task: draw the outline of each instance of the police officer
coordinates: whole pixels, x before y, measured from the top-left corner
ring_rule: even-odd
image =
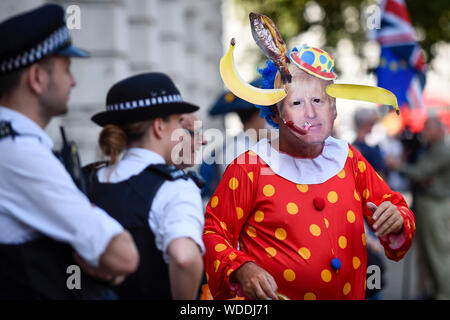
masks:
[[[0,136],[0,299],[90,299],[113,298],[112,291],[105,285],[105,281],[118,283],[128,274],[136,270],[139,256],[131,236],[120,224],[99,208],[92,206],[86,196],[78,190],[70,176],[52,152],[53,142],[44,130],[52,117],[66,113],[69,94],[75,82],[70,70],[70,57],[87,57],[85,52],[71,45],[69,32],[64,22],[64,10],[59,5],[45,5],[0,23]],[[80,287],[70,290],[67,271],[68,267],[76,264],[82,267]]]
[[[178,145],[184,143],[177,138],[187,138],[187,131],[182,127],[184,115],[195,111],[199,108],[182,100],[180,93],[168,76],[161,73],[144,73],[127,78],[117,83],[109,90],[106,100],[106,110],[93,116],[92,120],[104,128],[99,137],[100,148],[110,159],[108,166],[92,171],[87,179],[90,199],[118,220],[133,236],[140,254],[141,262],[137,272],[125,280],[117,291],[120,299],[196,299],[203,268],[202,255],[204,248],[202,237],[204,219],[199,187],[181,170],[172,165],[178,162],[179,152]],[[123,152],[123,157],[119,160],[119,156]]]

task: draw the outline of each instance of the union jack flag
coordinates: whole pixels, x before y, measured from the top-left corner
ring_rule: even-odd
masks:
[[[425,78],[426,66],[424,54],[416,40],[410,17],[406,6],[404,0],[383,0],[381,4],[381,20],[380,29],[375,30],[376,40],[381,44],[381,54],[380,63],[376,71],[378,79],[378,85],[393,92],[396,96],[400,107],[404,107],[408,106],[412,109],[419,108],[423,108],[422,99],[422,92],[425,85]]]

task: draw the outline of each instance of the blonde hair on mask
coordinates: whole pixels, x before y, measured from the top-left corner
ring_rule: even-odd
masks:
[[[297,67],[294,63],[290,63],[289,65],[288,63],[288,69],[294,79],[295,74],[300,73],[302,74],[302,77],[314,77],[314,76]],[[285,88],[288,92],[293,82],[289,83],[283,84],[281,78],[280,72],[278,71],[275,77],[274,82],[274,89]],[[335,109],[336,105],[336,99],[332,97],[328,96],[329,95],[325,93],[328,98],[330,99],[331,104]],[[315,77],[315,78],[320,80],[325,81],[329,84],[331,84],[335,82],[332,80],[325,80]]]

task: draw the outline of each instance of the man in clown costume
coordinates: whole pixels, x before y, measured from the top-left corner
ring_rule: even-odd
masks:
[[[283,86],[278,72],[271,63],[262,73],[267,87],[278,88],[284,87],[287,93],[286,97],[274,106],[262,107],[262,113],[269,123],[279,128],[279,137],[271,141],[262,140],[228,166],[219,185],[207,206],[203,239],[206,247],[205,268],[212,296],[216,299],[229,299],[237,295],[250,299],[364,299],[367,259],[364,218],[379,238],[389,259],[399,261],[411,246],[415,228],[415,218],[402,196],[392,191],[361,154],[348,143],[331,137],[336,111],[336,99],[328,95],[325,89],[335,79],[333,58],[323,50],[304,46],[289,54],[290,62],[288,66],[293,81]],[[316,68],[317,59],[322,67]]]

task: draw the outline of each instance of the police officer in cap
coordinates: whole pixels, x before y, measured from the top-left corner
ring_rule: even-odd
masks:
[[[70,35],[64,21],[64,10],[59,5],[45,5],[0,23],[0,137],[0,299],[91,299],[114,298],[113,292],[105,282],[119,283],[137,268],[139,256],[130,234],[103,210],[92,205],[84,194],[78,190],[67,171],[52,152],[53,142],[44,130],[52,117],[66,113],[69,95],[75,81],[70,71],[70,57],[87,57],[85,52],[71,45]],[[68,267],[75,264],[82,267],[80,287],[68,288]]]
[[[202,239],[204,221],[200,190],[189,176],[183,170],[175,168],[174,163],[179,163],[179,146],[189,135],[183,127],[184,116],[200,108],[184,101],[171,79],[163,73],[146,73],[129,77],[117,83],[109,90],[106,100],[106,110],[93,116],[92,120],[103,128],[99,137],[99,145],[104,154],[110,157],[108,166],[92,168],[87,178],[90,200],[109,213],[132,233],[140,254],[141,262],[137,272],[126,279],[117,291],[120,299],[196,299],[203,269],[202,255],[205,251]]]

